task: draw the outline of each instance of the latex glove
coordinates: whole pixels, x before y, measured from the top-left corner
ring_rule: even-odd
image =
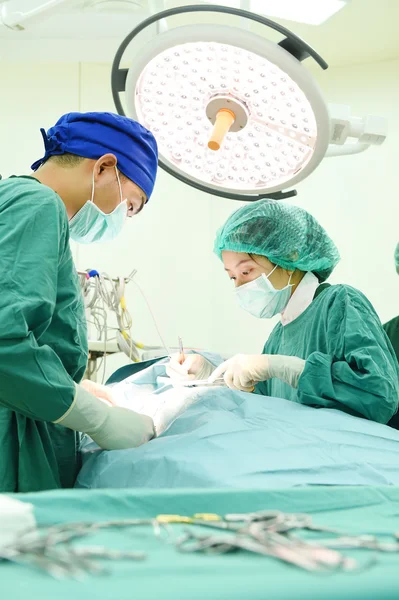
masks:
[[[177,381],[200,380],[207,379],[213,372],[215,367],[201,355],[197,354],[190,354],[182,358],[180,354],[176,354],[171,357],[169,364],[166,367],[166,373],[172,380]]]
[[[214,382],[218,378],[223,376],[226,384],[229,388],[247,392],[253,392],[256,384],[276,377],[284,381],[296,389],[298,382],[305,366],[305,360],[295,357],[276,355],[237,355],[226,361],[216,369],[209,379],[210,382]]]
[[[76,385],[76,393],[74,401],[70,408],[56,423],[64,426],[70,429],[88,434],[101,448],[108,450],[124,449],[137,447],[151,440],[156,434],[153,421],[149,416],[140,414],[122,407],[110,406],[88,392],[82,386]]]
[[[268,355],[269,361],[269,372],[270,378],[278,378],[292,387],[296,389],[298,388],[298,383],[306,365],[306,361],[298,357],[281,355]]]
[[[105,386],[92,381],[87,379],[82,381],[80,385],[87,391],[98,398],[104,400],[110,404],[115,406],[115,403],[110,389]]]

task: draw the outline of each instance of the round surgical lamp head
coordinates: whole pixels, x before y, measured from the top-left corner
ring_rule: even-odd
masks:
[[[166,171],[191,186],[214,195],[239,200],[257,200],[265,197],[282,198],[296,195],[295,191],[283,191],[304,179],[316,168],[325,155],[329,144],[330,126],[327,106],[316,82],[301,61],[310,56],[324,69],[328,66],[306,43],[286,29],[259,15],[233,8],[200,5],[182,7],[164,11],[144,21],[127,36],[116,54],[112,69],[112,88],[115,105],[119,114],[125,114],[119,93],[126,92],[127,114],[152,131],[159,145],[159,164]],[[179,26],[157,35],[137,53],[129,70],[119,68],[124,52],[133,39],[148,26],[172,16],[191,12],[215,12],[228,14],[258,22],[281,33],[285,37],[277,44],[239,27],[212,25]]]

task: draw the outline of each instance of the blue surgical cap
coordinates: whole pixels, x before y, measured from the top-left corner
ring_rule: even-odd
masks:
[[[46,132],[41,129],[45,147],[45,156],[31,165],[32,170],[36,170],[51,156],[69,153],[82,157],[96,160],[106,153],[113,153],[116,157],[119,170],[130,180],[142,189],[149,199],[153,190],[156,177],[158,157],[157,143],[152,133],[137,122],[127,117],[107,112],[97,112],[81,113],[73,112],[62,116],[55,125]]]

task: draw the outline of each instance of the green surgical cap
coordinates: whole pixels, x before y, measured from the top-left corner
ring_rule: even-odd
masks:
[[[395,263],[397,272],[399,275],[399,242],[395,250]]]
[[[221,260],[223,250],[265,256],[274,264],[288,270],[298,269],[302,271],[314,273],[320,281],[325,281],[330,275],[340,259],[339,253],[334,243],[314,217],[301,208],[281,202],[272,200],[261,200],[244,205],[231,215],[217,233],[214,248],[215,252]]]

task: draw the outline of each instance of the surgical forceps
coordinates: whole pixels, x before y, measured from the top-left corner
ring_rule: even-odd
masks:
[[[196,515],[190,523],[231,532],[227,534],[214,534],[208,535],[198,534],[190,530],[176,542],[176,548],[181,552],[203,552],[209,554],[224,554],[240,550],[273,557],[308,571],[320,571],[341,569],[350,570],[358,568],[358,563],[331,549],[287,535],[287,532],[295,528],[319,529],[312,525],[311,518],[306,515],[285,515],[277,511],[263,511],[255,513],[226,515],[224,518],[211,515]]]
[[[180,361],[184,362],[185,359],[183,342],[181,337],[178,337],[179,355],[179,357]]]
[[[185,387],[201,387],[205,386],[212,387],[219,387],[225,385],[224,380],[221,376],[221,378],[217,378],[214,382],[210,382],[206,379],[202,380],[191,380],[179,382],[179,385],[181,385]]]
[[[308,571],[316,571],[335,570],[339,568],[346,570],[352,570],[358,567],[356,560],[348,559],[336,551],[314,545],[292,540],[276,534],[263,535],[263,531],[257,534],[254,530],[259,524],[252,524],[251,529],[228,535],[224,534],[200,535],[190,530],[174,544],[180,552],[190,553],[195,552],[203,552],[207,554],[224,554],[242,550],[264,556],[270,556]]]

